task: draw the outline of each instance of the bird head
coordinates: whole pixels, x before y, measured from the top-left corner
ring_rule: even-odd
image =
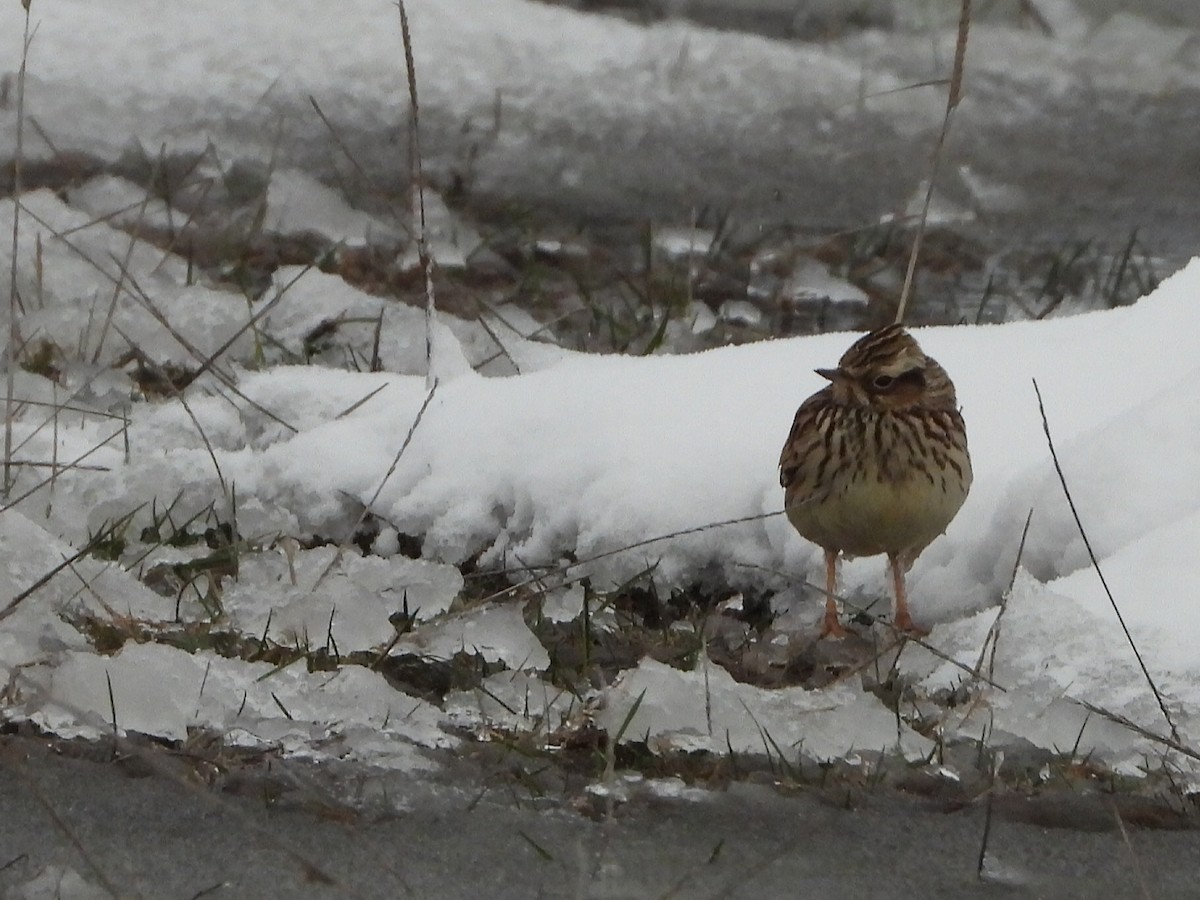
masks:
[[[924,354],[917,342],[900,325],[893,325],[870,333],[859,339],[843,355],[835,369],[816,369],[816,373],[829,380],[835,401],[847,405],[869,406],[881,411],[920,407],[955,409],[957,405],[954,387],[946,373],[936,361]]]

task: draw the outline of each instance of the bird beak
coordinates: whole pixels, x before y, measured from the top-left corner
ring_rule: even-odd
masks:
[[[841,379],[842,374],[841,369],[815,369],[816,374],[817,374],[831,382],[835,382]]]

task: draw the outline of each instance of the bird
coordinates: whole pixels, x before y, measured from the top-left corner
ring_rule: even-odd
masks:
[[[870,332],[854,342],[833,368],[814,370],[830,383],[800,404],[778,462],[787,518],[799,534],[825,551],[826,601],[821,637],[842,638],[848,633],[839,620],[836,598],[839,559],[887,554],[893,592],[892,623],[899,631],[919,636],[929,633],[912,621],[904,577],[921,552],[948,527],[967,497],[973,477],[965,426],[952,380],[940,364],[924,353],[916,340],[898,323]]]

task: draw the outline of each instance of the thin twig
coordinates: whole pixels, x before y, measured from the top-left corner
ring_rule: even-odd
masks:
[[[1170,729],[1172,740],[1179,741],[1178,731],[1162,695],[1148,669],[1140,652],[1137,647],[1105,578],[1070,491],[1053,442],[1043,401],[1036,379],[1033,383],[1043,427],[1056,473],[1093,568],[1097,574],[1126,639],[1148,684],[1152,691]]]
[[[1114,799],[1110,797],[1109,801],[1117,826],[1131,859],[1133,868],[1138,881],[1142,897],[1146,900],[1152,900],[1153,896],[1149,889],[1138,854],[1134,848],[1122,817]]]
[[[372,509],[383,489],[393,475],[401,458],[409,446],[438,388],[436,380],[418,411],[401,445],[394,456],[386,472],[370,498],[364,505],[359,515],[343,543],[339,545],[336,553],[314,582],[310,591],[315,590],[339,563],[345,550],[352,541],[354,535]]]
[[[213,359],[195,346],[174,328],[166,318],[154,305],[150,297],[128,272],[121,276],[128,281],[127,293],[139,302],[205,370],[211,369],[215,377],[229,390],[249,405],[292,433],[297,433],[297,429],[278,415],[242,392],[233,376],[212,365]],[[73,242],[64,237],[67,232],[57,232],[50,223],[29,209],[24,209],[27,215],[61,241],[69,249],[108,280],[114,282],[118,279]]]
[[[11,243],[9,318],[7,350],[3,478],[2,493],[7,498],[13,483],[11,467],[14,412],[15,377],[17,366],[17,348],[21,342],[19,324],[18,264],[22,183],[24,104],[28,53],[31,41],[30,26],[30,2],[23,0],[25,13],[22,55],[17,78],[17,104],[16,145],[13,163],[13,219]]]
[[[373,389],[367,394],[338,413],[333,419],[337,420],[343,419],[368,402],[382,391],[390,385],[384,383]]]
[[[147,367],[168,386],[195,427],[209,456],[220,484],[223,496],[228,499],[230,495],[215,449],[208,437],[201,422],[192,409],[185,396],[184,391],[174,386],[169,376],[158,363],[140,349],[124,331],[114,324],[112,328],[142,360]]]
[[[15,595],[4,608],[0,610],[0,622],[13,614],[21,603],[55,577],[60,572],[70,567],[76,561],[89,553],[112,534],[114,527],[100,532],[90,540],[79,550],[33,582],[29,587]]]
[[[78,468],[78,464],[122,435],[123,429],[115,432],[107,438],[92,447],[65,465],[60,465],[60,469],[67,468]],[[23,501],[51,482],[52,478],[46,478],[28,489],[14,498],[8,498],[6,503],[0,507],[0,514],[17,506]]]
[[[1114,723],[1122,726],[1144,738],[1180,753],[1194,760],[1200,761],[1200,752],[1186,745],[1177,736],[1167,737],[1137,723],[1125,716],[1085,700],[1067,696],[1067,700]]]
[[[423,271],[425,294],[427,385],[431,391],[437,386],[433,358],[433,332],[435,325],[436,308],[433,278],[433,261],[429,252],[426,219],[423,166],[420,142],[419,119],[419,107],[413,50],[406,8],[403,0],[396,0],[400,16],[410,103],[411,124],[409,147],[410,178],[417,202],[416,242],[419,262]]]
[[[911,293],[915,271],[931,205],[934,188],[944,146],[948,135],[952,114],[961,100],[964,62],[970,26],[971,6],[970,0],[962,0],[958,28],[954,61],[951,75],[946,108],[937,142],[933,153],[920,217],[910,254],[895,320],[896,324],[902,324]]]
[[[985,817],[980,849],[977,860],[976,876],[979,881],[984,881],[988,849],[992,826],[995,789],[996,769],[996,760],[993,753],[989,761],[989,770],[990,780],[985,803]],[[982,740],[986,741],[986,730]]]

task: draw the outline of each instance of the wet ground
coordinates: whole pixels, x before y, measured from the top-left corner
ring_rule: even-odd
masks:
[[[746,109],[687,110],[643,103],[616,112],[610,102],[583,109],[525,108],[490,132],[486,114],[471,122],[445,115],[432,103],[423,112],[425,171],[456,212],[492,236],[514,227],[529,233],[577,236],[632,275],[646,226],[700,226],[724,234],[729,258],[703,298],[718,313],[723,300],[745,295],[744,267],[768,244],[817,257],[883,303],[876,316],[791,327],[765,308],[765,334],[878,326],[892,308],[911,234],[900,235],[885,254],[889,275],[869,285],[854,277],[853,249],[826,253],[829,240],[853,242],[909,208],[929,170],[942,100],[935,99],[911,122],[882,96],[854,108],[831,109],[797,84],[794,105],[759,113]],[[956,215],[945,227],[955,245],[944,256],[953,271],[917,283],[913,324],[1035,317],[1051,312],[1045,300],[1061,288],[1073,310],[1131,302],[1194,255],[1200,244],[1200,90],[1167,78],[1162,82],[1094,83],[1086,60],[1063,65],[1062,80],[1007,76],[997,64],[1005,46],[980,30],[969,49],[964,101],[954,116],[936,180],[936,203]],[[923,42],[909,34],[883,43],[842,33],[836,52],[868,73],[880,68],[913,85],[946,73]],[[340,136],[361,167],[398,191],[394,130],[345,131]],[[312,135],[305,164],[318,172],[332,164],[328,136]],[[1108,288],[1116,271],[1138,276],[1114,294]],[[969,55],[977,50],[989,62],[972,71]],[[918,88],[937,98],[943,87]],[[939,253],[931,241],[923,261]],[[1132,247],[1132,269],[1121,261]]]
[[[1132,14],[1180,30],[1179,58],[1195,56],[1196,37],[1184,29],[1200,27],[1200,13],[1186,4],[1079,0],[1073,19],[1052,15],[1054,3],[974,4],[962,103],[950,131],[938,184],[948,198],[980,213],[964,230],[993,248],[1085,238],[1117,245],[1135,228],[1155,251],[1183,262],[1200,248],[1200,153],[1193,138],[1200,127],[1200,93],[1169,78],[1151,84],[1131,63],[1129,83],[1097,85],[1086,70],[1068,65],[1044,80],[1019,72],[1021,60],[1014,59],[1010,76],[991,62],[975,69],[973,59],[995,55],[984,29],[1001,24],[1034,41],[1050,36],[1049,56],[1064,21],[1093,33],[1136,26],[1114,26],[1112,17]],[[935,117],[921,133],[906,137],[889,116],[887,98],[875,98],[856,116],[808,105],[804,85],[797,84],[795,105],[782,120],[773,116],[747,128],[723,128],[721,123],[651,115],[617,132],[586,120],[546,137],[547,159],[555,148],[587,168],[579,186],[563,185],[533,156],[519,162],[480,154],[480,186],[507,198],[533,200],[577,217],[678,217],[692,207],[728,210],[751,221],[823,231],[854,227],[904,205],[925,173],[937,130]],[[910,30],[916,21],[931,13],[952,24],[959,4],[951,0],[920,11],[883,0],[801,4],[763,0],[567,0],[568,4],[654,23],[678,14],[708,27],[751,31],[782,40],[810,39],[818,46],[836,46],[868,73],[877,68],[896,72],[909,85],[947,75],[948,62]],[[993,184],[1014,189],[1021,199],[1007,210],[974,201],[955,171],[964,164]],[[1150,45],[1120,42],[1124,53],[1154,52]],[[895,37],[877,43],[862,34],[886,34],[893,26]],[[1070,82],[1064,90],[1055,75]]]
[[[793,896],[963,898],[1192,898],[1200,862],[1200,844],[1193,830],[1149,830],[1121,823],[1116,806],[1102,798],[1013,796],[996,801],[989,824],[986,800],[953,807],[887,788],[779,790],[763,784],[732,783],[723,792],[642,790],[608,816],[601,801],[583,812],[555,796],[534,796],[477,760],[447,760],[448,770],[426,777],[276,762],[240,779],[223,779],[223,790],[206,786],[187,761],[164,751],[113,759],[99,747],[89,760],[59,754],[37,739],[0,739],[0,890],[5,897],[410,897],[745,898]]]

